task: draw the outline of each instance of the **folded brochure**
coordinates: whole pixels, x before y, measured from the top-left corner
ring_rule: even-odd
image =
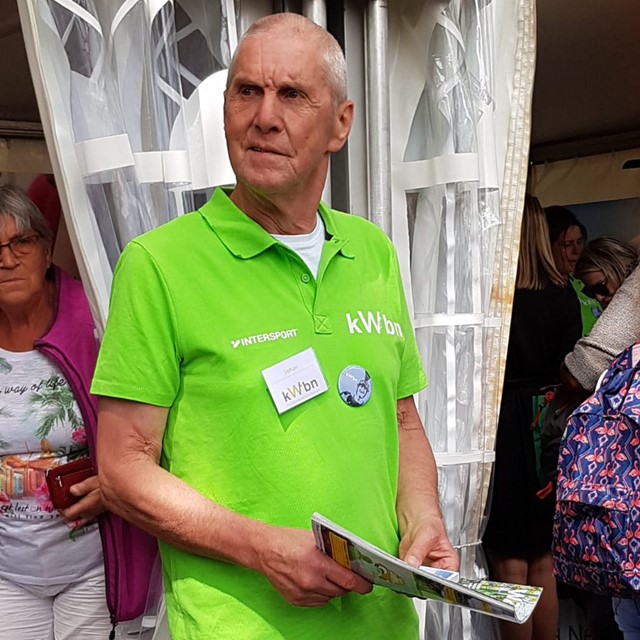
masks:
[[[374,546],[319,514],[315,513],[312,518],[312,528],[318,548],[340,564],[360,575],[374,584],[386,587],[408,596],[439,601],[450,605],[462,607],[517,623],[524,623],[532,613],[542,592],[542,588],[516,584],[460,578],[457,573],[426,567],[416,568]]]

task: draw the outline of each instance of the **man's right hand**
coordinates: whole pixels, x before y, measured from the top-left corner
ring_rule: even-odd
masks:
[[[304,530],[275,527],[268,527],[265,543],[259,554],[259,571],[264,574],[278,592],[292,605],[304,607],[319,607],[325,605],[330,599],[342,596],[349,592],[353,592],[364,595],[372,590],[373,585],[362,577],[343,567],[317,548],[312,533]]]

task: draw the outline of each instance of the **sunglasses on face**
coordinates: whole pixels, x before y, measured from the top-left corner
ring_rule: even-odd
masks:
[[[595,298],[597,296],[608,297],[611,295],[607,286],[607,279],[604,279],[602,282],[591,285],[585,285],[583,289],[583,293],[587,296],[591,298]]]

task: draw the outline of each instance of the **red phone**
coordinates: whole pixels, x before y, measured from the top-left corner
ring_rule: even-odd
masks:
[[[81,458],[68,463],[51,467],[46,470],[45,475],[51,501],[54,508],[59,509],[65,509],[69,507],[81,498],[70,493],[70,487],[89,478],[95,474],[90,458]]]

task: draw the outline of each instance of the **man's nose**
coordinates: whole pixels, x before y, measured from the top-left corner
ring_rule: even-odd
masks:
[[[12,268],[19,263],[10,247],[6,245],[2,245],[0,248],[0,266],[7,268]]]
[[[282,126],[282,117],[278,97],[275,93],[265,92],[262,96],[255,115],[254,123],[264,134],[274,130],[279,130]]]

